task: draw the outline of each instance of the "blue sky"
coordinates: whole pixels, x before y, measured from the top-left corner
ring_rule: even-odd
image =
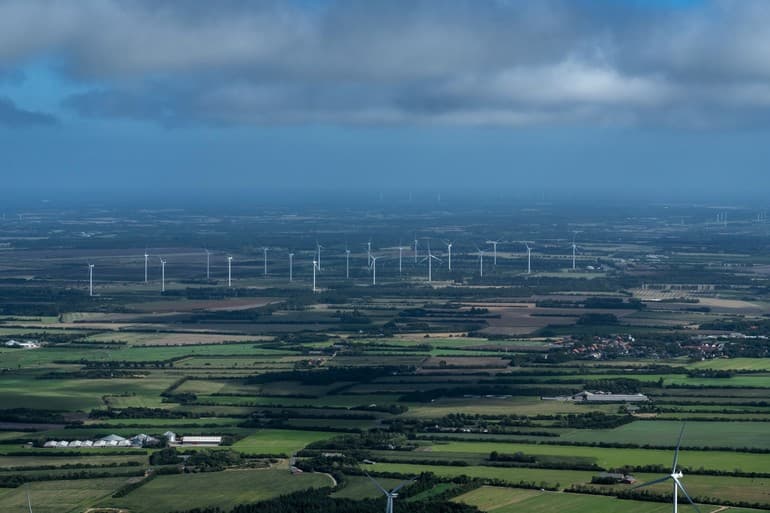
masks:
[[[247,2],[82,0],[77,2],[2,0],[0,4],[0,169],[9,179],[5,190],[164,189],[237,190],[279,187],[373,189],[401,188],[507,190],[641,191],[690,194],[755,193],[767,185],[770,85],[770,4],[761,0],[665,1],[472,0]]]

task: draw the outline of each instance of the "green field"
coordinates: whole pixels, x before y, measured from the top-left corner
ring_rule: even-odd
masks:
[[[34,513],[81,513],[88,507],[111,494],[122,485],[127,482],[127,478],[106,478],[100,479],[69,480],[36,482],[17,488],[0,488],[0,511],[7,513],[22,513],[27,511],[27,502],[26,493],[28,488]]]
[[[278,430],[262,429],[236,442],[232,447],[235,450],[250,454],[290,455],[303,448],[310,443],[320,440],[328,439],[338,435],[332,432],[301,431],[297,430]]]
[[[119,499],[111,498],[101,502],[100,506],[126,508],[133,513],[163,513],[217,505],[226,510],[238,504],[250,503],[309,488],[331,486],[331,480],[326,475],[305,473],[293,476],[286,470],[235,470],[212,473],[172,475],[160,476]]]

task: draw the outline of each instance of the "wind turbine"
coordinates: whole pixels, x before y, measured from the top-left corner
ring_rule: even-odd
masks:
[[[401,241],[399,244],[398,250],[399,248],[399,274],[403,273],[402,272],[402,263],[403,251],[405,248],[401,245]]]
[[[166,260],[161,257],[159,257],[162,269],[162,284],[161,293],[165,292],[165,272]]]
[[[497,255],[497,244],[501,241],[495,240],[494,240],[487,241],[487,244],[491,244],[493,247],[493,265],[496,266],[497,264],[497,259],[496,261]]]
[[[144,283],[147,284],[148,282],[148,261],[149,255],[147,249],[145,249],[144,256]]]
[[[398,493],[397,492],[405,486],[415,481],[415,479],[405,481],[389,491],[384,488],[375,480],[367,473],[367,476],[375,485],[387,498],[385,513],[394,513],[394,499],[398,497]]]
[[[263,250],[264,256],[264,276],[266,277],[268,274],[268,262],[267,258],[268,248],[264,246]]]
[[[372,285],[376,285],[376,262],[379,257],[371,256],[372,276]]]
[[[479,258],[479,262],[480,268],[479,266],[480,277],[483,277],[483,263],[484,251],[477,247],[477,251]]]
[[[574,230],[573,234],[573,238],[571,246],[572,248],[572,270],[575,271],[576,269],[576,256],[577,246],[575,240],[576,234],[580,232]]]
[[[440,262],[442,261],[437,257],[431,254],[430,245],[428,244],[427,256],[420,262],[423,262],[427,260],[428,264],[428,283],[432,282],[432,262],[434,259]]]
[[[682,425],[678,441],[676,446],[675,451],[671,474],[666,476],[640,485],[634,486],[631,490],[649,486],[660,483],[662,483],[670,479],[673,480],[673,513],[678,513],[678,492],[681,491],[698,513],[700,513],[699,509],[687,492],[681,481],[683,474],[681,470],[677,470],[678,459],[680,447],[684,431],[685,425]]]
[[[414,244],[414,261],[415,265],[417,263],[418,255],[418,240],[415,235]]]
[[[289,282],[293,282],[293,261],[294,253],[290,251],[289,256]]]
[[[208,282],[210,279],[210,251],[207,249],[205,249],[206,255],[206,278]]]
[[[452,269],[451,263],[452,261],[452,248],[453,244],[452,241],[447,241],[444,243],[446,243],[448,254],[448,270],[451,271]]]
[[[370,239],[367,243],[367,268],[371,268],[372,263],[371,262],[372,256],[371,251],[371,247],[372,243]]]
[[[316,272],[318,269],[318,262],[315,258],[312,262],[313,264],[313,289],[312,287],[313,292],[317,292],[316,283]]]
[[[232,256],[228,256],[227,258],[228,264],[228,287],[231,287],[231,270],[233,257]]]
[[[346,257],[346,279],[349,279],[349,264],[350,254],[351,252],[347,247],[345,251]]]
[[[26,496],[28,505],[28,509],[29,513],[33,513],[29,491],[29,485],[27,482],[26,489]]]
[[[531,253],[532,249],[527,242],[523,243],[525,244],[527,251],[528,265],[527,270],[527,274],[531,274]]]
[[[93,274],[94,264],[88,264],[89,270],[89,296],[93,298]]]

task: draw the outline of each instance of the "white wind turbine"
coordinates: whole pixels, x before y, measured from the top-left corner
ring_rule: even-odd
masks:
[[[387,498],[385,513],[394,513],[394,499],[398,497],[398,491],[407,485],[415,481],[415,479],[405,481],[389,491],[384,488],[375,480],[367,473],[367,476],[375,485]]]
[[[500,241],[496,240],[491,240],[486,242],[488,243],[486,244],[491,244],[493,247],[493,265],[496,266],[497,264],[497,246]]]
[[[448,270],[451,271],[452,269],[452,250],[453,242],[451,241],[445,241],[446,247],[447,245],[448,261]]]
[[[233,258],[232,256],[228,256],[227,258],[228,264],[228,287],[231,287],[231,274],[232,262]]]
[[[683,425],[681,429],[678,441],[676,446],[675,451],[671,474],[666,476],[631,488],[632,490],[664,482],[670,479],[673,480],[673,513],[678,513],[678,492],[681,491],[698,513],[700,513],[699,509],[687,492],[681,481],[683,475],[682,471],[677,469],[678,460],[680,447],[684,431],[685,425]]]
[[[313,265],[313,284],[312,288],[313,292],[317,292],[316,281],[316,273],[319,268],[317,259],[313,259],[312,263]]]
[[[144,283],[147,284],[148,282],[148,259],[150,255],[148,253],[147,249],[145,249],[144,256]]]
[[[349,279],[349,265],[350,255],[351,251],[346,247],[345,253],[346,257],[346,279]]]
[[[477,247],[477,253],[479,257],[479,267],[480,277],[483,277],[483,263],[484,251],[481,249]]]
[[[527,267],[527,274],[531,274],[531,255],[532,249],[527,242],[523,243],[525,244],[527,251],[528,266]]]
[[[428,243],[427,255],[421,262],[428,261],[428,283],[432,282],[432,262],[434,259],[439,262],[442,260],[432,254],[430,249],[430,245]]]
[[[263,248],[264,260],[263,258],[264,266],[264,276],[266,277],[268,274],[268,260],[267,258],[268,248],[266,247]]]
[[[289,282],[293,282],[293,261],[294,253],[290,251],[289,256]]]
[[[206,257],[206,277],[207,281],[210,281],[210,256],[211,252],[207,249],[205,249]]]
[[[376,285],[376,261],[381,257],[376,257],[372,255],[371,258],[372,278],[372,285]]]
[[[161,293],[165,292],[165,272],[166,260],[161,257],[159,257],[161,265],[162,271],[162,282]]]
[[[29,513],[33,513],[33,509],[32,509],[30,496],[29,491],[29,486],[27,482],[26,489],[26,495],[28,506],[28,511]]]
[[[88,264],[89,270],[89,296],[93,298],[93,274],[94,264]]]
[[[370,270],[371,268],[371,261],[372,257],[371,248],[372,243],[370,239],[367,243],[367,266]]]
[[[399,274],[403,273],[402,272],[402,265],[403,253],[404,249],[409,249],[404,247],[403,247],[400,242],[398,247],[399,251]]]
[[[418,255],[418,240],[415,236],[414,243],[414,261],[415,265],[417,263]]]

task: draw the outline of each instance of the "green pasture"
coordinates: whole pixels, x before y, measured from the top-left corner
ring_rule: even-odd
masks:
[[[128,481],[126,477],[110,478],[35,482],[16,488],[0,488],[0,511],[11,513],[22,513],[27,511],[27,489],[29,492],[30,500],[34,513],[81,513],[98,501],[110,495],[122,485]]]
[[[232,449],[247,454],[255,454],[290,455],[300,450],[309,444],[316,441],[329,439],[339,435],[339,433],[298,430],[286,430],[262,429],[253,433],[233,444]]]

